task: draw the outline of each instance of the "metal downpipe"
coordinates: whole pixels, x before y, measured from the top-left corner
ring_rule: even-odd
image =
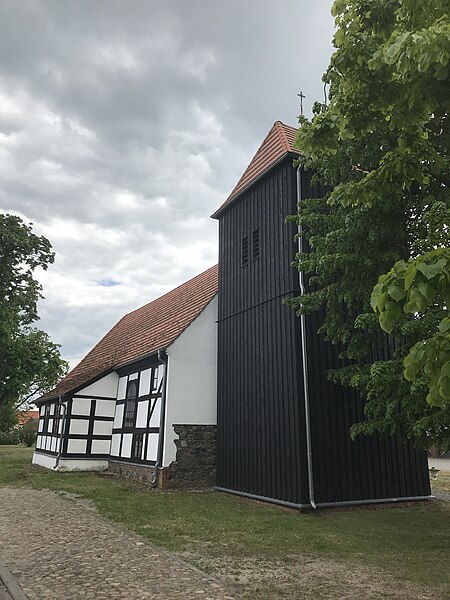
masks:
[[[55,464],[53,468],[55,471],[59,467],[60,458],[62,454],[63,440],[65,426],[66,420],[67,408],[62,400],[63,395],[58,395],[58,403],[63,410],[63,414],[61,427],[61,431],[59,439],[59,449],[56,458]]]
[[[158,471],[162,470],[164,441],[166,398],[167,380],[168,358],[165,349],[158,350],[158,359],[164,366],[162,393],[161,399],[160,422],[160,429],[158,443],[158,448],[157,459],[152,477],[149,483],[152,487],[156,485],[158,476]]]
[[[309,496],[309,501],[313,509],[317,509],[317,505],[315,501],[314,490],[313,459],[311,437],[310,411],[309,400],[308,368],[307,351],[307,340],[305,314],[300,314],[301,334],[302,364],[305,420],[307,459],[308,480]],[[297,169],[297,207],[303,198],[302,193],[301,170],[301,165]],[[300,269],[299,274],[300,295],[303,296],[305,293],[305,284],[304,273]],[[299,252],[303,252],[302,227],[300,223],[299,227],[298,248]]]

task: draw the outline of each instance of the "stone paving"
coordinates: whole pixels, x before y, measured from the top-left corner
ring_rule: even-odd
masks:
[[[5,564],[30,600],[139,600],[149,599],[182,600],[191,599],[216,600],[231,600],[237,597],[224,585],[179,559],[153,546],[134,534],[100,517],[88,503],[45,490],[28,490],[0,488],[0,561]]]

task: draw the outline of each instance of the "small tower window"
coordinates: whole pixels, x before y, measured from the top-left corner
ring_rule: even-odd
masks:
[[[260,242],[259,229],[257,229],[252,232],[252,260],[257,260],[260,256]]]
[[[249,243],[248,236],[246,236],[242,238],[241,243],[241,266],[243,267],[247,265],[249,261]]]

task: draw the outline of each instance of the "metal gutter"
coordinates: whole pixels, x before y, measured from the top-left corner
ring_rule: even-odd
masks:
[[[158,473],[162,468],[163,462],[164,440],[165,424],[166,402],[167,381],[168,361],[168,357],[165,349],[158,350],[158,358],[161,363],[164,364],[164,369],[162,393],[161,399],[160,420],[160,428],[158,440],[158,446],[157,459],[152,477],[150,482],[152,487],[157,483]]]
[[[279,505],[295,509],[311,508],[309,504],[302,504],[294,503],[286,501],[253,494],[216,486],[214,489],[218,491],[240,496],[251,499]]]
[[[303,387],[306,437],[307,461],[309,500],[310,504],[315,510],[317,507],[314,492],[313,457],[312,451],[311,434],[309,395],[308,372],[307,347],[306,319],[304,314],[300,314],[301,332],[302,363],[303,377]],[[301,165],[297,169],[297,207],[302,199]],[[300,294],[302,297],[305,293],[304,273],[300,270],[299,275]],[[299,224],[298,251],[303,252],[302,228]]]
[[[317,503],[317,508],[323,508],[345,506],[374,504],[385,503],[409,502],[412,501],[426,501],[431,500],[435,498],[432,494],[427,496],[413,496],[409,497],[387,498],[383,498],[360,500],[355,500],[335,502],[331,502]]]

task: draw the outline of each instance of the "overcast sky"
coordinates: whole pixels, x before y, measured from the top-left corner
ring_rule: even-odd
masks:
[[[231,191],[275,119],[296,126],[299,109],[297,94],[301,89],[306,95],[305,108],[308,113],[314,100],[323,98],[321,78],[330,58],[333,21],[330,15],[332,0],[120,0],[0,0],[0,211],[17,213],[50,240],[56,253],[56,263],[40,276],[46,299],[40,302],[41,326],[62,348],[62,355],[75,364],[123,314],[143,305],[217,262],[217,224],[209,217]]]

